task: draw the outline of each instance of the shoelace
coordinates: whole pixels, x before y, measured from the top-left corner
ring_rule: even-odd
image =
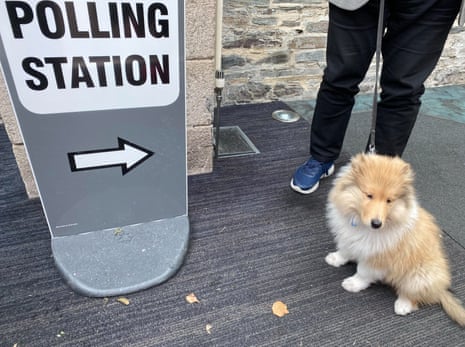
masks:
[[[309,176],[313,177],[317,175],[321,169],[322,164],[319,162],[315,160],[309,160],[304,166],[304,173]]]

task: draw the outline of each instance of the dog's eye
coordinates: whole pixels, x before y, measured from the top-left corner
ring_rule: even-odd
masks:
[[[386,201],[389,205],[392,201],[391,199],[387,199]]]
[[[373,199],[373,195],[371,194],[366,194],[367,198],[369,199]]]

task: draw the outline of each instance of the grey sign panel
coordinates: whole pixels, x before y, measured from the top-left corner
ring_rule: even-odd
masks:
[[[186,159],[184,35],[184,5],[182,1],[103,1],[85,2],[77,1],[0,1],[0,58],[3,72],[33,170],[52,237],[52,248],[59,269],[74,288],[88,295],[102,296],[141,289],[165,279],[179,266],[186,250],[188,237]],[[146,263],[159,264],[168,255],[172,258],[166,268],[138,274],[137,268],[145,268]],[[98,273],[114,273],[115,281],[107,280],[100,282]],[[172,245],[173,252],[159,250],[153,243]],[[111,265],[115,258],[122,258],[124,265]],[[120,273],[132,273],[125,282]],[[92,266],[101,266],[100,270],[91,270]]]

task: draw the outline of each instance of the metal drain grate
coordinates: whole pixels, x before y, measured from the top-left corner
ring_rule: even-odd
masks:
[[[259,151],[252,142],[238,126],[227,126],[225,127],[220,127],[218,154],[219,157],[229,157],[249,155],[261,153]],[[214,127],[214,139],[216,134],[216,130]]]

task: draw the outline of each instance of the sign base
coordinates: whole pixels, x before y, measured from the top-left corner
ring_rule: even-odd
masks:
[[[181,265],[188,248],[189,236],[189,223],[188,216],[178,216],[178,217],[117,228],[61,237],[52,237],[52,250],[56,266],[67,282],[75,291],[86,296],[101,297],[121,295],[145,289],[165,281],[173,275]]]

